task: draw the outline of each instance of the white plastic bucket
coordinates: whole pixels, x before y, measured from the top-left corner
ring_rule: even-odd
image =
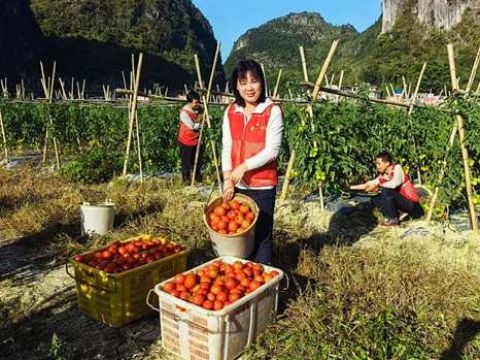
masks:
[[[115,204],[111,203],[106,203],[95,205],[89,205],[91,204],[86,202],[80,207],[81,213],[81,227],[82,235],[86,234],[90,236],[94,234],[104,235],[113,228],[114,219],[115,211]]]
[[[231,235],[218,233],[211,228],[208,221],[208,215],[213,209],[221,204],[223,200],[221,196],[208,203],[203,215],[204,222],[207,227],[212,243],[213,249],[218,256],[228,256],[245,259],[249,257],[253,252],[255,245],[255,229],[259,214],[259,208],[255,201],[249,197],[243,194],[236,194],[234,199],[249,206],[255,214],[255,217],[250,227],[240,234]]]

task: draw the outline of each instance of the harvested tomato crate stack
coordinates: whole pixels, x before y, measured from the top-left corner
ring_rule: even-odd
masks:
[[[152,310],[144,303],[149,290],[156,284],[186,269],[187,250],[176,244],[160,238],[155,238],[145,235],[120,242],[115,242],[106,247],[90,253],[75,256],[69,260],[74,272],[70,274],[67,262],[67,271],[76,281],[77,296],[79,309],[84,313],[95,319],[113,327],[119,327],[143,316]]]
[[[285,276],[280,269],[250,262],[242,259],[224,256],[216,259],[156,285],[152,291],[159,296],[159,308],[149,305],[160,313],[160,320],[162,344],[166,350],[183,359],[198,360],[227,360],[236,358],[253,342],[258,333],[274,320],[277,310],[280,281]],[[147,303],[152,297],[148,294]]]

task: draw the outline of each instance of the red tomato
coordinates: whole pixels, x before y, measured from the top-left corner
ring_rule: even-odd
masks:
[[[254,282],[259,282],[257,283],[264,284],[265,282],[265,281],[264,277],[260,275],[256,275],[254,278]]]
[[[216,300],[224,302],[228,300],[228,294],[225,292],[221,292],[216,295]]]
[[[206,283],[208,284],[212,282],[211,278],[209,276],[205,275],[203,275],[200,279],[200,283]]]
[[[214,310],[219,310],[223,309],[224,305],[225,304],[221,301],[215,301],[214,304]]]
[[[233,265],[234,270],[241,270],[243,267],[243,263],[240,261],[236,261]]]
[[[223,202],[221,205],[221,207],[228,211],[231,208],[228,202]]]
[[[235,288],[237,285],[237,284],[236,280],[235,280],[231,278],[230,278],[226,280],[225,285],[227,288],[227,289],[231,290]]]
[[[82,256],[78,255],[74,257],[74,260],[78,262],[83,262],[83,260],[84,260]]]
[[[178,290],[174,289],[175,290],[172,290],[169,294],[173,296],[178,297],[180,296],[180,292]]]
[[[214,209],[214,213],[219,216],[224,216],[226,213],[226,209],[221,206],[219,206]]]
[[[262,284],[256,281],[252,281],[249,286],[247,290],[254,291],[259,288]]]
[[[221,221],[223,221],[227,223],[227,225],[230,220],[228,217],[228,216],[225,215],[221,217]]]
[[[255,219],[255,215],[254,213],[250,211],[251,212],[246,213],[245,215],[245,219],[252,221]]]
[[[246,214],[250,211],[249,207],[245,206],[246,205],[241,205],[239,208],[240,213],[245,214]]]
[[[187,289],[191,289],[192,288],[197,284],[197,280],[196,275],[192,274],[187,274],[185,278],[184,285]]]
[[[180,298],[184,300],[188,300],[189,299],[189,295],[188,292],[184,291],[180,293]]]
[[[239,202],[235,200],[231,200],[229,204],[230,204],[231,208],[235,210],[239,209],[240,205],[240,203]]]
[[[236,231],[238,228],[238,224],[234,221],[230,221],[229,225],[228,226],[229,231],[232,232],[236,232]]]
[[[207,294],[207,299],[211,301],[215,301],[216,297],[214,294],[210,293]]]
[[[205,300],[205,296],[201,294],[197,294],[193,297],[192,302],[197,305],[202,306]]]
[[[228,234],[226,230],[218,230],[218,233],[223,234]]]
[[[226,230],[228,226],[228,223],[224,221],[221,221],[217,223],[217,228],[220,230]]]
[[[212,310],[214,307],[214,302],[210,300],[205,300],[202,305],[202,307],[208,310]]]
[[[273,276],[269,273],[265,273],[263,276],[265,282],[268,282],[272,280],[273,278]]]
[[[244,219],[241,223],[241,227],[244,229],[248,229],[249,228],[251,224],[250,220]]]
[[[278,276],[279,274],[279,272],[275,270],[271,271],[270,274],[274,277]]]
[[[215,295],[217,295],[225,290],[224,289],[222,286],[218,285],[214,285],[210,288],[210,292]]]
[[[182,284],[177,284],[176,286],[176,290],[180,292],[186,292],[187,290],[187,288]]]
[[[166,283],[165,283],[163,287],[163,290],[169,293],[173,290],[174,290],[176,285],[175,286],[175,282],[171,281]]]
[[[207,272],[207,276],[211,278],[211,279],[215,279],[217,278],[219,274],[219,270],[217,268],[213,267],[209,268]]]
[[[240,299],[241,298],[240,294],[236,293],[230,293],[229,297],[229,301],[232,303]]]

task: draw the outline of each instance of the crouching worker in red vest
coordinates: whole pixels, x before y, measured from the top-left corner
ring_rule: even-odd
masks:
[[[253,60],[241,60],[233,71],[231,83],[234,87],[235,101],[226,109],[223,120],[222,135],[222,167],[224,179],[224,200],[228,201],[232,199],[235,193],[245,194],[255,200],[260,210],[258,221],[256,227],[255,249],[249,259],[265,264],[270,264],[273,256],[273,218],[278,177],[276,160],[281,146],[283,130],[283,114],[279,107],[266,97],[264,74],[259,64]]]
[[[372,198],[373,205],[379,208],[385,217],[384,226],[397,226],[400,224],[399,215],[399,211],[406,213],[413,218],[418,218],[424,215],[424,211],[420,204],[418,195],[408,174],[405,174],[401,165],[393,163],[391,155],[386,151],[376,155],[375,162],[379,176],[376,178],[363,184],[351,186],[351,190],[360,190],[368,192],[381,191],[380,195]]]
[[[192,91],[187,94],[187,103],[181,110],[180,114],[179,131],[177,139],[179,145],[182,170],[182,178],[184,185],[190,185],[191,179],[191,174],[193,170],[199,135],[200,125],[198,113],[201,109],[200,104],[200,97],[198,93]],[[200,165],[200,158],[197,165],[195,180],[199,183],[201,180]]]

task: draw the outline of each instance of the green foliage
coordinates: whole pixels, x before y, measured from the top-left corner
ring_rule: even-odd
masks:
[[[373,156],[383,150],[389,150],[395,158],[415,178],[420,171],[424,183],[433,188],[442,164],[444,153],[454,122],[454,111],[462,114],[465,118],[468,137],[467,142],[476,190],[480,184],[480,146],[478,140],[480,133],[480,107],[470,99],[455,98],[442,109],[428,108],[417,108],[410,119],[406,111],[360,101],[325,102],[313,107],[314,119],[312,123],[305,106],[283,105],[285,116],[285,139],[280,156],[281,171],[285,170],[292,149],[296,149],[296,161],[293,176],[314,190],[320,181],[328,192],[336,192],[375,174]],[[4,118],[9,148],[18,150],[33,149],[41,150],[47,125],[51,117],[53,125],[50,130],[58,140],[66,176],[77,181],[105,181],[120,169],[126,144],[128,125],[127,109],[108,105],[40,104],[6,103],[0,105]],[[180,168],[177,140],[179,106],[156,105],[141,105],[138,115],[144,172],[175,171]],[[443,204],[464,204],[463,169],[459,147],[455,145],[447,160],[449,166],[446,178],[442,186],[441,199]],[[204,132],[204,173],[213,177],[215,168],[211,148],[211,139],[215,144],[219,159],[221,152],[221,125],[224,107],[211,106],[212,129]],[[132,145],[128,172],[138,172],[136,136]]]
[[[76,156],[61,168],[60,174],[71,181],[89,184],[107,182],[115,175],[121,174],[123,161],[122,152],[107,152],[97,147],[90,150],[80,155]]]

